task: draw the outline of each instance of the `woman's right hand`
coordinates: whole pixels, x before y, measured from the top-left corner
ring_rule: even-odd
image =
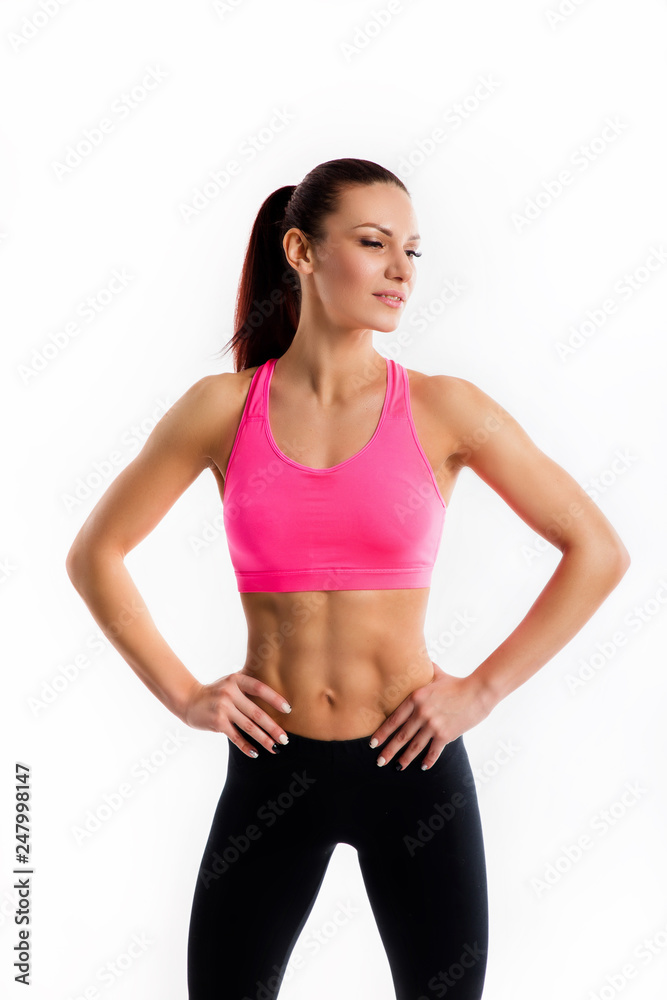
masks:
[[[250,699],[247,695],[257,696],[281,712],[285,712],[286,699],[265,683],[241,671],[236,671],[209,684],[198,684],[194,686],[180,717],[185,724],[193,728],[223,733],[248,756],[257,756],[256,748],[242,737],[235,726],[246,732],[273,754],[273,744],[284,742],[285,733],[278,723]]]

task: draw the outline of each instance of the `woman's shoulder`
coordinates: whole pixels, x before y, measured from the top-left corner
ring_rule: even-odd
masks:
[[[429,385],[443,388],[448,387],[455,388],[458,383],[471,386],[474,384],[461,377],[442,373],[429,374],[405,367],[405,369],[410,379],[412,389],[413,380],[416,384],[428,386]]]
[[[184,394],[190,398],[194,404],[200,404],[210,401],[217,402],[228,400],[232,405],[237,396],[245,394],[254,374],[259,366],[251,367],[237,372],[222,372],[204,376],[192,384]]]
[[[454,406],[458,407],[479,405],[489,401],[490,397],[478,386],[468,379],[458,376],[443,373],[429,374],[416,370],[405,368],[408,375],[411,396],[416,394],[426,403],[439,406]]]
[[[218,442],[220,437],[233,432],[242,413],[251,379],[257,368],[250,368],[237,372],[227,372],[205,375],[190,385],[181,395],[162,418],[166,425],[175,421],[198,440],[204,442]]]
[[[471,380],[458,376],[438,373],[430,375],[420,371],[405,368],[409,378],[410,394],[413,407],[428,416],[440,426],[463,438],[476,428],[487,426],[490,422],[503,424],[515,422],[511,416],[500,403]]]

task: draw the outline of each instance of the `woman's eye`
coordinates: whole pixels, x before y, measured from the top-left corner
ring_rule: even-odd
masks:
[[[381,247],[384,245],[379,241],[374,241],[361,239],[362,245],[369,246],[374,246]],[[423,255],[419,252],[413,250],[409,250],[405,253],[410,254],[414,257],[420,257]]]

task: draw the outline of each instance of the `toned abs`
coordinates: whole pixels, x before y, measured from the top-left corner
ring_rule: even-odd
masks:
[[[371,734],[413,690],[432,681],[434,670],[425,645],[424,626],[429,588],[393,590],[344,590],[272,593],[240,593],[248,628],[247,655],[242,671],[261,680],[283,695],[293,708],[290,714],[281,713],[258,697],[248,696],[286,730],[314,739],[354,739]],[[448,460],[455,446],[435,418],[425,399],[428,376],[409,370],[411,403],[416,430],[445,501],[449,502],[459,468]],[[224,477],[254,368],[230,375],[240,388],[234,407],[235,419],[229,419],[211,466],[224,501]],[[298,425],[298,403],[294,403],[291,413],[287,409],[282,418],[272,410],[272,425],[284,421],[284,439],[290,440],[289,420]],[[339,431],[335,438],[344,458],[362,446],[351,437],[347,449]],[[306,464],[317,465],[317,457],[299,458]]]

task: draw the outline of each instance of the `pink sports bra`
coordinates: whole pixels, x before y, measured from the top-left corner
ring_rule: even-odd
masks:
[[[407,370],[388,357],[386,395],[378,424],[370,441],[357,453],[333,467],[313,470],[283,455],[273,437],[268,418],[269,387],[277,358],[271,358],[254,372],[228,463],[223,496],[223,520],[239,592],[269,592],[428,588],[440,543],[447,508],[416,432],[412,416]]]

